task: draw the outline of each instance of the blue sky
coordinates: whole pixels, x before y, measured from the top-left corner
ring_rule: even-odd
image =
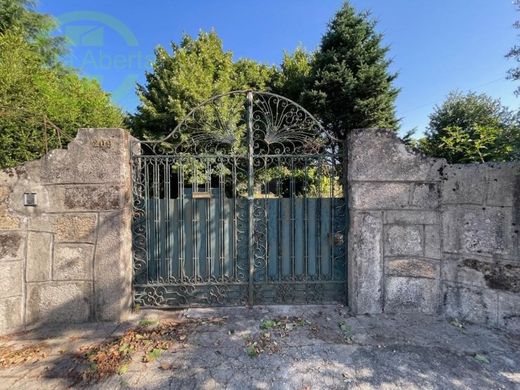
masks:
[[[126,110],[133,112],[139,102],[135,92],[135,83],[144,81],[144,74],[153,58],[153,50],[158,44],[169,47],[171,41],[178,42],[183,32],[195,36],[200,29],[207,30],[214,28],[223,40],[225,49],[233,52],[235,58],[248,57],[267,64],[279,64],[284,50],[292,51],[299,44],[310,50],[316,49],[329,21],[342,4],[342,0],[212,0],[150,0],[146,1],[98,0],[40,0],[37,10],[54,15],[61,22],[57,33],[67,35],[73,44],[65,61],[81,70],[82,74],[99,79],[105,89],[113,94],[114,100]],[[520,13],[516,13],[511,0],[353,0],[352,4],[359,10],[370,10],[391,49],[389,55],[393,61],[392,70],[400,73],[395,85],[402,89],[397,102],[397,112],[402,121],[402,131],[417,127],[420,134],[425,128],[434,105],[440,104],[449,92],[456,89],[488,93],[513,109],[520,108],[520,99],[513,95],[515,84],[505,78],[507,69],[514,64],[503,57],[518,39],[512,25]]]

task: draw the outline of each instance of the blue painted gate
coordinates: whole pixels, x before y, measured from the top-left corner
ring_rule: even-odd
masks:
[[[297,303],[346,302],[346,207],[341,176],[343,162],[331,138],[311,115],[293,102],[274,94],[238,91],[215,98],[193,110],[166,140],[155,142],[135,142],[132,146],[133,184],[134,302],[142,306],[187,307],[194,306]],[[236,119],[234,125],[216,118],[215,111]],[[233,117],[230,107],[235,104],[246,113]]]

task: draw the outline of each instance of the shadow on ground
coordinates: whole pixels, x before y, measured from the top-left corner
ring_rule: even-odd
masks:
[[[137,353],[123,375],[115,375],[100,383],[85,385],[93,388],[120,389],[247,389],[251,388],[282,389],[380,388],[391,389],[409,388],[454,389],[520,389],[520,336],[469,324],[451,323],[445,319],[423,315],[405,315],[349,316],[343,306],[279,306],[275,307],[195,309],[174,312],[142,311],[140,316],[163,321],[173,319],[226,317],[223,324],[202,324],[184,340],[153,361],[145,364]],[[48,354],[43,360],[0,370],[0,388],[67,388],[73,384],[70,373],[77,369],[77,361],[71,357],[81,346],[99,343],[108,338],[117,336],[138,323],[138,318],[124,324],[104,323],[50,327],[13,336],[0,340],[3,345],[17,345],[43,342],[48,345]]]

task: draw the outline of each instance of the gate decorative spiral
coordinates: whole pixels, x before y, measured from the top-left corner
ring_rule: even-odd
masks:
[[[344,302],[346,298],[346,207],[341,183],[342,160],[334,139],[309,112],[289,99],[272,93],[248,91],[233,91],[209,99],[192,110],[165,139],[157,141],[132,141],[134,302],[142,306],[186,307],[193,306],[291,303]]]

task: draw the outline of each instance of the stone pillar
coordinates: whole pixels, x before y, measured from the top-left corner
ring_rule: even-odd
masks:
[[[355,313],[406,312],[419,312],[434,313],[439,310],[439,281],[441,250],[440,227],[440,172],[445,164],[444,160],[430,159],[408,148],[390,131],[374,129],[353,130],[348,139],[349,166],[348,170],[350,223],[349,230],[349,305]]]

